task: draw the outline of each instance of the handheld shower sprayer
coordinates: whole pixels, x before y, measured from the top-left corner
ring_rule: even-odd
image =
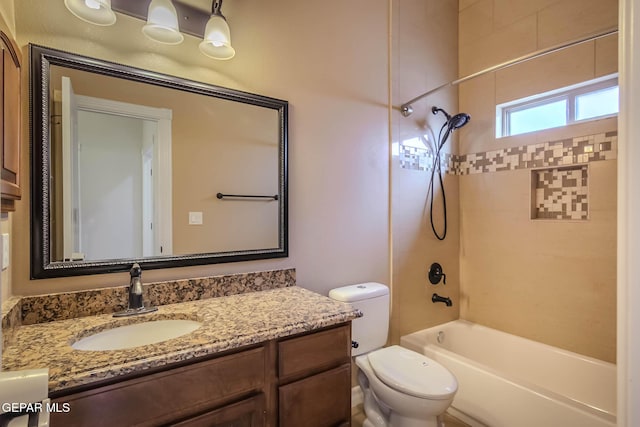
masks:
[[[453,116],[447,113],[444,109],[433,106],[432,109],[432,114],[436,115],[440,112],[444,114],[447,120],[445,124],[450,131],[456,130],[464,126],[469,122],[471,118],[469,114],[463,113],[459,113]]]
[[[467,124],[471,119],[470,115],[469,115],[465,113],[460,113],[455,115],[448,120],[449,123],[449,127],[453,130],[459,129]]]
[[[463,113],[459,113],[452,116],[443,109],[433,106],[431,110],[434,115],[441,113],[446,117],[446,121],[441,128],[438,137],[434,158],[434,162],[429,185],[429,192],[431,197],[430,204],[430,219],[432,231],[438,240],[444,240],[447,232],[447,222],[446,199],[441,168],[440,153],[442,148],[453,131],[459,129],[467,124],[471,119],[470,115]],[[434,184],[434,179],[436,168],[438,171],[438,175],[440,186],[442,190],[442,198],[444,222],[442,235],[436,230],[433,218]]]

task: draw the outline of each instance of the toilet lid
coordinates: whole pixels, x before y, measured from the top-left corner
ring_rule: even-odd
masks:
[[[455,376],[441,364],[418,353],[399,346],[390,346],[368,354],[368,360],[377,377],[388,386],[399,391],[416,397],[437,400],[450,398],[457,390],[457,382]]]

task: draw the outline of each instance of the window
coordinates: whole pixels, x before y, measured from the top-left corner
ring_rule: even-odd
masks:
[[[557,127],[579,122],[613,116],[618,113],[618,85],[617,76],[609,76],[595,80],[499,105],[496,109],[496,137],[510,136]]]

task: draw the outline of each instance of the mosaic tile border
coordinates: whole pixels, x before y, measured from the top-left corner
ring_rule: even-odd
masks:
[[[145,302],[150,305],[164,305],[272,289],[296,286],[296,277],[295,268],[287,269],[235,274],[149,283],[143,284],[143,293]],[[10,313],[3,312],[3,327],[10,327],[55,321],[115,312],[126,308],[127,296],[127,286],[116,287],[74,292],[22,297],[18,303],[20,316],[16,317],[14,308]]]
[[[460,155],[453,155],[445,154],[441,160],[441,166],[448,174],[463,175],[504,171],[572,165],[617,158],[617,130],[608,132],[565,139],[483,152]],[[399,151],[400,168],[424,171],[431,171],[433,163],[433,152],[429,149],[421,149],[400,144]]]
[[[531,171],[532,185],[532,219],[581,220],[587,220],[589,216],[588,201],[588,165],[583,165],[564,168],[550,168]]]
[[[544,167],[564,166],[603,160],[617,159],[617,131],[609,132],[535,144],[471,154],[457,156],[456,166],[452,172],[458,175],[462,175]]]
[[[399,148],[399,159],[401,168],[406,169],[422,171],[431,171],[434,161],[434,155],[432,149],[424,149],[411,146],[405,146],[401,144]],[[456,156],[453,156],[446,152],[441,158],[441,169],[449,174],[455,167]]]

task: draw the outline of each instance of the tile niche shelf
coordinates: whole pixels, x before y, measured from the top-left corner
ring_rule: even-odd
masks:
[[[538,220],[589,220],[588,197],[588,164],[562,167],[555,167],[531,170],[531,219]]]

